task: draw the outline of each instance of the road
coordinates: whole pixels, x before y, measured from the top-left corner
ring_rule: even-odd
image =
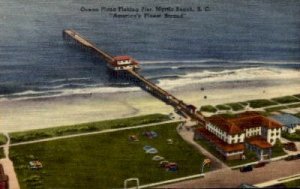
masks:
[[[161,186],[158,188],[222,188],[237,188],[240,184],[245,183],[254,185],[255,184],[260,183],[279,178],[286,177],[300,173],[300,159],[292,161],[286,161],[284,160],[276,161],[266,165],[265,167],[257,168],[250,172],[245,173],[241,173],[239,170],[223,169],[218,170],[206,173],[204,178],[195,179],[167,185]]]
[[[18,189],[20,188],[16,173],[14,169],[13,163],[9,158],[9,154],[10,138],[8,134],[7,133],[3,133],[6,135],[7,139],[7,143],[3,146],[4,150],[5,158],[1,159],[0,158],[0,162],[3,166],[5,174],[8,175],[9,179],[9,188],[12,189]]]

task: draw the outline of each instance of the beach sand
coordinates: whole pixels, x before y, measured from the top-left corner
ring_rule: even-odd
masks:
[[[8,132],[67,125],[95,121],[112,119],[142,115],[156,113],[162,113],[167,114],[172,112],[173,108],[167,105],[144,91],[129,92],[109,93],[97,94],[86,94],[37,99],[17,100],[0,101],[0,123],[1,131]],[[200,106],[210,104],[214,105],[218,104],[242,101],[254,99],[279,97],[282,96],[296,94],[300,93],[300,79],[294,79],[289,80],[277,81],[267,81],[261,80],[230,82],[211,82],[199,84],[195,83],[167,90],[185,102],[192,104],[199,108]],[[205,95],[208,99],[203,99]]]

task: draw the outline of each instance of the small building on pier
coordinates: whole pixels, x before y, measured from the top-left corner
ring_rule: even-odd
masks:
[[[138,62],[131,57],[126,55],[122,56],[119,56],[113,57],[113,61],[107,64],[109,68],[115,71],[125,70],[132,69],[138,69],[139,67],[139,66]]]

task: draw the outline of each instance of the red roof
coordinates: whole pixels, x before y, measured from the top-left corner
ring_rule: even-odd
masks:
[[[126,55],[122,56],[116,56],[115,55],[114,60],[119,61],[129,60],[133,59],[129,56]]]
[[[272,145],[268,143],[265,139],[259,136],[254,136],[256,137],[252,137],[245,140],[250,144],[258,147],[262,149],[264,149],[271,148],[272,146]]]
[[[122,56],[118,56],[114,57],[112,62],[109,62],[111,65],[115,67],[119,66],[117,63],[117,61],[131,60],[131,64],[134,65],[138,65],[138,62],[131,57],[126,55]]]
[[[218,127],[222,130],[225,131],[225,132],[233,135],[233,134],[237,134],[242,132],[242,131],[236,124],[232,123],[231,123],[225,118],[221,116],[217,115],[215,116],[214,116],[207,118],[209,122]]]
[[[262,126],[270,129],[275,128],[280,128],[283,126],[282,125],[275,121],[265,117],[256,112],[246,112],[239,114],[234,118],[226,118],[220,115],[215,115],[208,118],[208,121],[222,130],[230,134],[236,134],[241,133],[245,129]]]
[[[229,144],[220,139],[216,136],[207,130],[208,129],[203,128],[199,128],[195,130],[195,133],[197,133],[204,137],[204,138],[212,143],[221,149],[226,152],[241,151],[245,149],[245,147],[243,143],[231,144]]]

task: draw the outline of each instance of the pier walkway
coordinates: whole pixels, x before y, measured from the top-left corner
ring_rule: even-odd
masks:
[[[187,104],[177,98],[168,92],[158,86],[138,73],[135,69],[128,69],[117,72],[122,72],[126,74],[126,76],[137,83],[142,88],[147,91],[161,100],[174,107],[175,111],[179,114],[188,119],[196,120],[199,124],[205,125],[205,121],[204,117],[201,113],[196,111],[196,107],[192,105]],[[107,62],[108,67],[113,66],[113,62],[115,61],[114,57],[110,55],[102,50],[96,47],[96,45],[91,42],[87,39],[86,39],[74,30],[63,30],[63,37],[66,39],[72,39],[81,46],[86,48],[97,54],[97,55]]]

